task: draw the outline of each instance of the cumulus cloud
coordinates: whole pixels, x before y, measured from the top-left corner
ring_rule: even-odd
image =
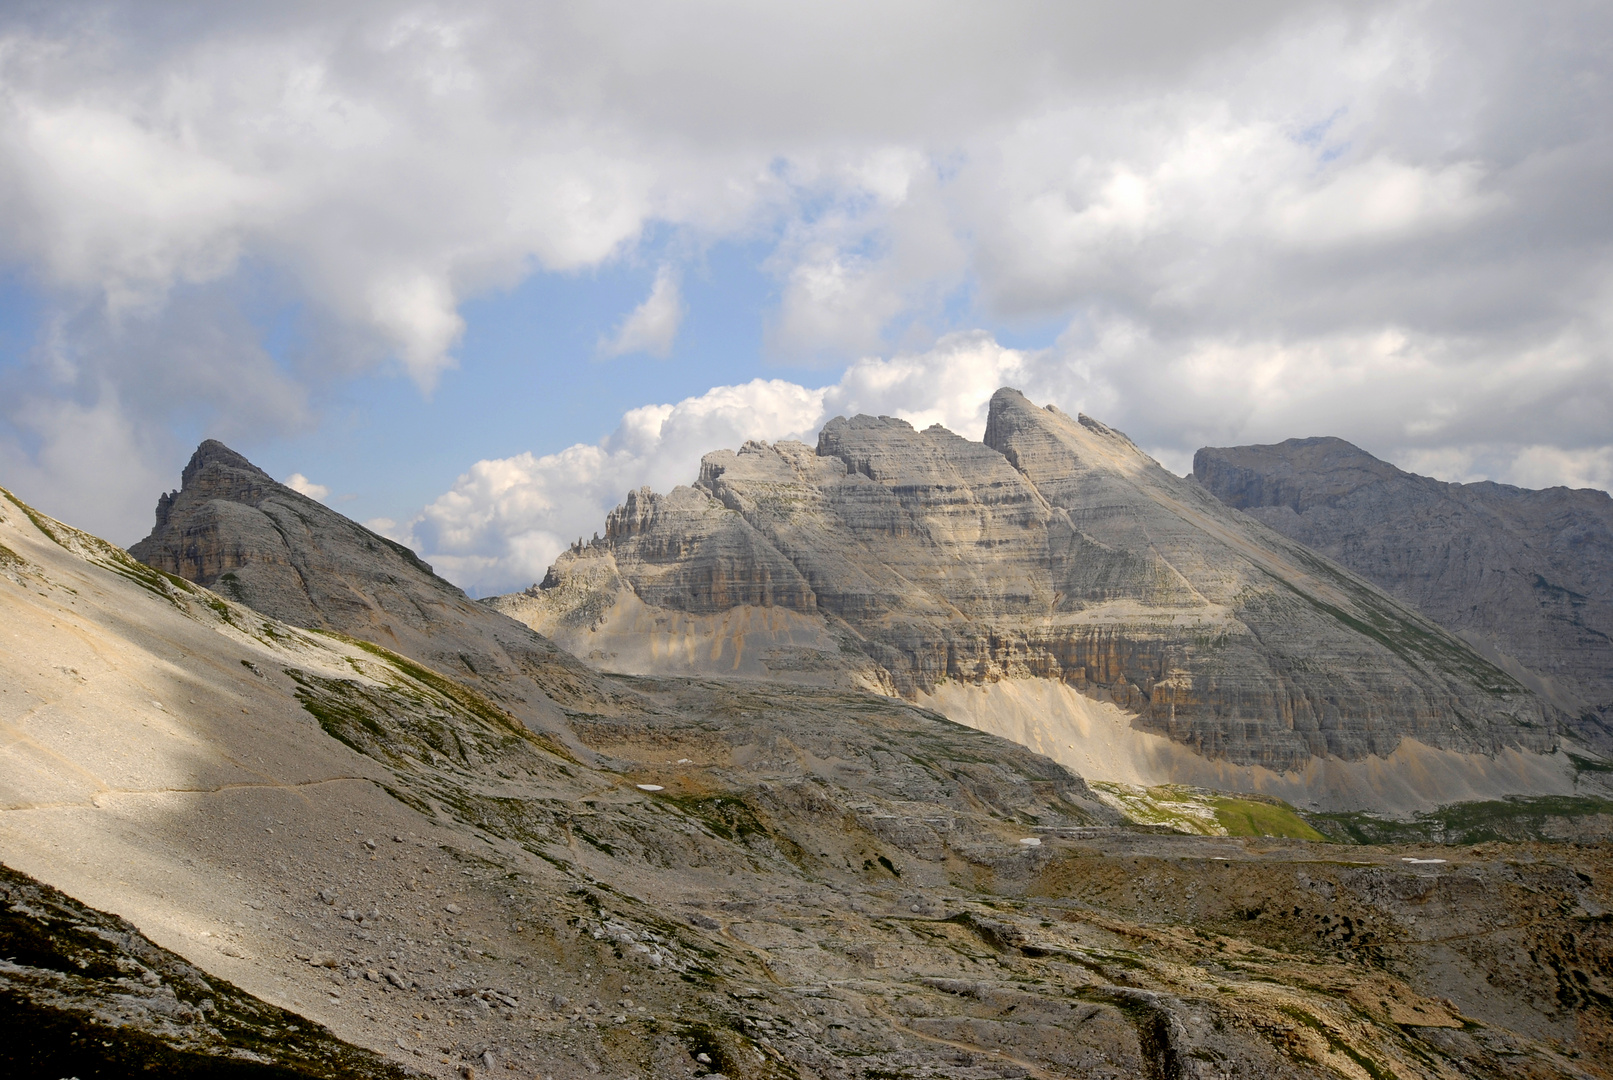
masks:
[[[625,318],[610,337],[601,341],[600,350],[603,355],[614,357],[634,353],[645,353],[659,357],[666,357],[670,352],[685,313],[685,309],[676,272],[669,264],[659,268],[649,296]]]
[[[1274,441],[1311,434],[1338,434],[1407,469],[1451,480],[1491,478],[1527,486],[1606,486],[1613,477],[1613,452],[1597,447],[1569,451],[1517,441],[1527,427],[1507,418],[1521,394],[1554,398],[1580,374],[1571,363],[1556,373],[1560,386],[1534,384],[1544,364],[1519,365],[1511,376],[1480,380],[1442,365],[1436,344],[1394,332],[1298,345],[1270,339],[1230,346],[1217,341],[1168,347],[1169,357],[1143,327],[1114,321],[1085,338],[1031,351],[1006,348],[985,332],[951,333],[926,351],[860,359],[832,384],[813,389],[778,379],[717,388],[682,402],[632,409],[609,439],[544,455],[481,461],[409,523],[384,530],[422,552],[444,575],[480,595],[522,588],[538,579],[565,545],[601,530],[606,513],[641,484],[661,492],[695,480],[701,455],[752,439],[812,441],[830,417],[861,413],[902,417],[918,429],[937,423],[973,440],[983,436],[990,396],[999,386],[1014,385],[1037,402],[1091,415],[1123,430],[1165,466],[1185,475],[1198,446]],[[1373,392],[1392,377],[1412,392],[1387,396]],[[1166,391],[1151,382],[1162,373],[1173,386]],[[1598,437],[1588,426],[1577,437]]]
[[[1599,447],[1570,451],[1551,446],[1537,446],[1522,447],[1505,472],[1504,479],[1519,486],[1534,487],[1561,486],[1613,490],[1613,448]]]
[[[722,240],[765,246],[777,302],[756,316],[774,355],[826,365],[821,408],[849,409],[854,398],[973,425],[988,368],[1068,407],[1083,400],[1180,469],[1195,444],[1333,431],[1388,454],[1436,456],[1497,477],[1603,476],[1613,357],[1613,87],[1604,74],[1613,13],[1595,3],[1240,3],[975,5],[919,20],[901,0],[855,6],[469,2],[448,8],[405,0],[210,6],[163,13],[117,0],[73,1],[0,13],[0,259],[40,291],[46,340],[5,372],[0,398],[0,464],[59,507],[88,506],[120,537],[145,520],[104,500],[91,450],[113,440],[155,476],[183,460],[176,429],[284,435],[309,428],[347,379],[388,366],[428,393],[458,362],[466,301],[542,273],[581,273],[627,258],[663,265],[648,298],[600,341],[601,354],[669,352],[683,320],[679,271]],[[734,432],[687,403],[652,408],[597,447],[600,491],[629,478],[628,444],[699,427],[719,446]],[[922,359],[960,350],[960,327],[1037,328],[1039,349],[957,367]],[[265,291],[301,315],[308,341],[270,359],[250,313]],[[522,486],[489,473],[466,491]],[[558,507],[569,495],[552,481],[539,501]],[[564,535],[559,523],[508,535]],[[458,538],[440,550],[493,551]]]
[[[293,473],[282,481],[287,487],[315,500],[324,501],[330,494],[330,488],[325,485],[314,483],[301,473]]]
[[[599,444],[579,444],[550,455],[525,454],[477,463],[409,523],[371,522],[372,526],[420,550],[442,574],[480,595],[524,587],[541,578],[554,557],[574,539],[589,537],[601,528],[607,512],[621,502],[626,492],[644,485],[663,492],[696,478],[700,457],[714,449],[734,448],[751,439],[813,441],[823,422],[833,415],[863,413],[899,416],[920,428],[936,422],[977,439],[984,433],[988,395],[1006,380],[1025,373],[1025,356],[977,333],[950,336],[925,353],[859,361],[835,384],[815,389],[776,379],[719,387],[677,403],[646,406],[627,412],[614,432]]]
[[[719,387],[679,403],[645,406],[626,413],[615,431],[598,445],[577,444],[557,453],[539,456],[527,453],[510,458],[478,462],[406,526],[380,529],[426,554],[440,573],[478,594],[521,588],[540,578],[551,561],[573,539],[589,536],[603,526],[604,514],[630,490],[646,484],[664,491],[693,479],[701,455],[716,447],[740,444],[752,438],[810,437],[822,417],[825,393],[780,380],[756,380],[744,385]]]

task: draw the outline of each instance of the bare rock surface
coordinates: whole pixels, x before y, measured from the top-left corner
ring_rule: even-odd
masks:
[[[1168,836],[1119,826],[1076,777],[1040,755],[901,702],[855,691],[718,680],[597,676],[589,705],[557,705],[579,750],[527,727],[480,689],[372,643],[299,629],[128,556],[0,495],[0,859],[86,905],[124,918],[215,987],[222,980],[373,1052],[437,1077],[728,1077],[737,1080],[872,1080],[877,1077],[1042,1078],[1610,1077],[1613,862],[1605,845],[1337,846],[1262,838]],[[170,969],[133,956],[167,983]]]
[[[1336,563],[1226,507],[1198,485],[1166,472],[1121,434],[1089,418],[1074,419],[1005,388],[993,397],[984,444],[936,427],[917,432],[901,420],[860,416],[825,424],[816,448],[789,442],[707,454],[697,483],[662,495],[640,490],[609,515],[602,539],[564,553],[538,587],[492,602],[608,670],[746,672],[778,680],[859,684],[913,697],[948,683],[981,684],[1029,677],[1055,680],[1136,715],[1136,725],[1217,761],[1290,773],[1323,756],[1350,761],[1390,756],[1406,738],[1459,754],[1550,753],[1555,741],[1552,717],[1533,694],[1459,638]]]
[[[565,732],[554,699],[569,701],[591,693],[591,673],[566,653],[522,625],[470,600],[410,551],[274,480],[220,442],[204,441],[183,471],[182,488],[160,497],[153,532],[129,550],[140,562],[204,586],[293,626],[339,632],[389,647],[436,670],[479,686],[535,729]]]
[[[1405,472],[1338,438],[1307,438],[1271,445],[1200,449],[1195,456],[1194,478],[1228,505],[1317,550],[1465,637],[1567,714],[1573,733],[1593,746],[1613,749],[1613,498],[1601,490],[1560,488],[1533,490],[1487,482],[1456,485]]]

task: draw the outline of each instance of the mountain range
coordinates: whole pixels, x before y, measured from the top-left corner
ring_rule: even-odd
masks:
[[[794,443],[709,456],[696,487],[631,498],[598,545],[578,545],[534,595],[475,603],[409,551],[280,484],[220,443],[202,444],[135,557],[0,493],[0,931],[1,1058],[16,1074],[294,1076],[844,1078],[1607,1077],[1613,1054],[1613,864],[1605,844],[1545,842],[1605,836],[1613,803],[1589,793],[1603,759],[1561,750],[1560,710],[1410,606],[1151,463],[1118,432],[1002,394],[985,445],[872,417],[833,422],[817,450]],[[1234,779],[1270,774],[1301,786],[1346,768],[1432,788],[1522,762],[1573,766],[1566,789],[1415,814],[1305,813],[1248,788],[1144,787],[1087,779],[1034,746],[954,722],[934,707],[963,701],[1022,725],[1043,724],[1039,701],[1093,722],[1089,744],[1144,745]],[[503,610],[536,607],[590,654],[580,659]]]
[[[521,594],[489,601],[599,666],[629,672],[730,674],[778,681],[859,684],[924,702],[963,722],[1013,737],[1077,768],[1115,778],[1259,790],[1324,807],[1420,808],[1485,794],[1573,790],[1573,764],[1556,751],[1559,712],[1465,640],[1352,571],[1219,501],[1204,486],[1165,471],[1122,434],[1088,417],[1073,418],[1006,388],[993,395],[983,443],[886,417],[837,418],[824,426],[816,446],[754,443],[705,456],[696,482],[663,495],[639,490],[608,517],[601,538],[563,553],[543,582]]]

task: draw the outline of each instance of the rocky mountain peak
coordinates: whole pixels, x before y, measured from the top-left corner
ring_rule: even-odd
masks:
[[[249,460],[218,440],[206,439],[198,446],[182,473],[182,488],[189,488],[207,482],[208,478],[236,476],[274,483],[272,477],[254,465]]]
[[[991,398],[983,444],[999,452],[1022,472],[1032,463],[1049,454],[1079,462],[1081,469],[1097,469],[1124,473],[1161,468],[1124,434],[1082,413],[1073,418],[1054,406],[1038,407],[1017,390],[1002,388]]]
[[[267,489],[265,485],[280,486],[266,473],[218,440],[208,439],[200,444],[182,472],[181,488],[161,495],[156,508],[155,532],[165,530],[182,491],[201,497],[256,497]]]
[[[455,677],[486,684],[513,710],[536,725],[552,723],[554,716],[545,699],[552,693],[585,693],[589,672],[528,628],[472,601],[410,550],[280,483],[219,441],[202,442],[184,470],[182,488],[160,497],[153,532],[129,550],[141,562],[197,583],[292,625],[339,632],[379,644]]]
[[[1201,448],[1194,457],[1194,477],[1229,504],[1238,508],[1285,505],[1300,514],[1314,505],[1334,504],[1362,488],[1377,484],[1393,483],[1440,486],[1440,482],[1404,472],[1344,440],[1334,437],[1292,439],[1269,447]]]
[[[664,495],[636,491],[608,519],[603,541],[564,553],[539,587],[497,605],[616,670],[727,673],[806,682],[848,679],[910,696],[928,695],[944,684],[984,685],[1012,679],[1047,678],[1136,714],[1138,724],[1213,759],[1293,770],[1319,754],[1351,759],[1390,754],[1407,735],[1452,750],[1491,752],[1503,746],[1550,749],[1553,727],[1532,695],[1457,638],[1350,573],[1228,508],[1197,484],[1167,472],[1123,434],[1093,419],[1036,406],[1015,389],[994,393],[983,443],[889,417],[838,417],[824,425],[814,450],[799,443],[753,444],[705,455],[697,483]]]

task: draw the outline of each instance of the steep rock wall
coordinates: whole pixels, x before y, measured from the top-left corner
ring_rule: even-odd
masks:
[[[1531,490],[1492,483],[1455,484],[1407,473],[1338,438],[1310,438],[1263,446],[1201,449],[1195,456],[1194,477],[1216,496],[1281,533],[1314,548],[1470,640],[1569,715],[1574,733],[1588,742],[1613,749],[1613,499],[1604,491],[1560,488]]]

